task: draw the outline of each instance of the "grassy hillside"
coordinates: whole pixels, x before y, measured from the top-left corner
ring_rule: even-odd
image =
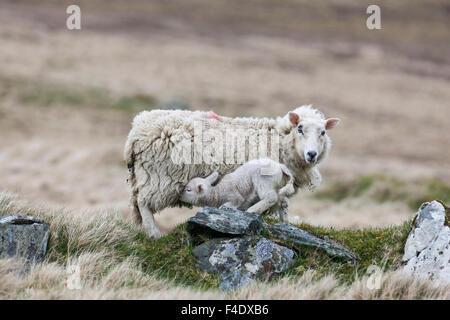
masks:
[[[185,224],[180,225],[167,235],[155,241],[149,241],[143,232],[121,220],[117,220],[109,216],[100,216],[88,222],[85,228],[95,230],[104,223],[105,218],[115,222],[111,227],[111,234],[119,233],[124,236],[107,238],[99,234],[88,243],[80,231],[79,237],[74,236],[67,224],[55,230],[50,245],[49,260],[60,263],[64,263],[68,256],[75,258],[84,253],[101,248],[121,263],[129,257],[134,257],[140,264],[140,270],[145,274],[155,276],[159,279],[172,280],[175,284],[191,286],[204,289],[211,288],[217,288],[219,283],[218,277],[202,271],[197,267],[191,252],[193,247],[189,241],[189,237],[185,230]],[[403,250],[403,246],[409,231],[409,223],[403,225],[386,228],[378,228],[359,230],[324,228],[303,224],[299,227],[320,237],[327,236],[344,244],[357,255],[360,260],[357,264],[347,263],[330,257],[322,250],[314,249],[302,246],[294,246],[288,242],[276,241],[291,248],[296,252],[295,266],[284,274],[293,277],[301,276],[309,269],[315,270],[318,277],[333,273],[339,280],[348,284],[355,280],[358,275],[365,275],[368,266],[375,265],[386,270],[394,270],[399,266]],[[46,219],[51,224],[55,221],[53,216]],[[79,227],[73,225],[70,227],[78,229]]]
[[[133,225],[125,218],[113,212],[106,212],[88,216],[82,216],[60,210],[53,211],[31,208],[10,194],[0,194],[0,215],[15,213],[27,214],[43,218],[50,224],[51,236],[46,261],[32,270],[26,277],[14,273],[15,262],[0,260],[0,296],[7,298],[72,298],[78,295],[85,298],[133,298],[140,297],[155,298],[168,295],[174,298],[187,297],[192,298],[243,298],[256,297],[262,285],[273,294],[272,298],[280,298],[278,291],[280,285],[288,286],[286,290],[291,293],[290,298],[312,297],[312,291],[303,296],[292,288],[317,288],[325,298],[337,298],[345,292],[351,299],[357,296],[369,298],[374,295],[394,296],[400,298],[419,295],[420,298],[445,296],[445,288],[429,289],[429,284],[404,278],[394,271],[400,264],[403,244],[409,231],[408,223],[393,227],[358,230],[323,228],[303,224],[299,226],[319,236],[327,236],[343,243],[356,253],[361,262],[354,265],[330,257],[320,250],[301,247],[293,247],[296,253],[295,265],[287,272],[267,283],[258,283],[254,286],[232,293],[225,293],[218,290],[219,278],[196,268],[184,224],[180,225],[166,236],[156,241],[149,241],[140,228]],[[361,286],[367,281],[366,271],[370,265],[376,265],[384,270],[383,287],[386,280],[386,288],[373,292]],[[65,269],[70,265],[79,265],[82,285],[82,290],[68,290],[65,285],[68,275]],[[402,288],[392,288],[392,281],[402,283]],[[405,291],[406,282],[410,288]]]

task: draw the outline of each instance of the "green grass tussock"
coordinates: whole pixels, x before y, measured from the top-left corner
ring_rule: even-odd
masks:
[[[385,271],[395,270],[400,266],[403,253],[403,247],[410,229],[409,224],[407,222],[400,226],[393,226],[385,228],[370,228],[358,230],[345,229],[341,230],[330,228],[317,227],[305,224],[298,225],[300,228],[322,238],[326,236],[333,240],[340,242],[356,254],[359,260],[356,264],[349,263],[329,256],[322,250],[307,247],[303,246],[299,248],[297,257],[293,269],[287,273],[291,275],[301,275],[307,270],[315,270],[318,277],[324,276],[331,273],[342,283],[349,283],[366,274],[370,266],[376,266]]]

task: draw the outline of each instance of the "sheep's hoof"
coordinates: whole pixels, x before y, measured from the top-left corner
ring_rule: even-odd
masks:
[[[148,237],[153,240],[156,240],[162,237],[162,236],[159,230],[155,230],[151,231],[152,232],[146,230],[145,232]]]

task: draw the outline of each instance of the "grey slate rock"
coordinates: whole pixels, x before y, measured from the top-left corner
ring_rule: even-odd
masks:
[[[237,209],[222,206],[219,208],[205,207],[194,216],[189,219],[187,223],[186,230],[192,235],[196,235],[209,232],[213,232],[221,234],[236,236],[239,235],[259,235],[263,228],[264,224],[262,217],[258,215],[241,211]]]
[[[446,284],[450,284],[450,210],[442,203],[438,201],[433,201],[422,204],[413,220],[411,229],[404,247],[404,254],[402,259],[405,264],[402,268],[406,274],[422,279],[429,279],[438,283]]]
[[[221,278],[220,288],[224,290],[234,290],[239,288],[256,280],[262,280],[269,279],[274,275],[286,270],[294,263],[294,252],[287,248],[279,245],[265,238],[258,238],[254,236],[247,236],[247,237],[224,239],[218,238],[210,240],[194,248],[193,253],[197,261],[200,268],[208,272],[219,274]]]
[[[34,262],[38,263],[43,261],[46,251],[50,233],[49,229],[49,225],[42,220],[34,217],[21,215],[0,216],[0,258],[16,256],[25,258],[28,266]]]
[[[288,223],[278,223],[267,227],[267,229],[273,237],[280,239],[291,241],[299,245],[303,245],[320,248],[325,250],[329,255],[336,257],[342,258],[346,260],[354,262],[358,261],[357,256],[347,248],[341,244],[333,240],[327,238],[323,239],[317,237]]]

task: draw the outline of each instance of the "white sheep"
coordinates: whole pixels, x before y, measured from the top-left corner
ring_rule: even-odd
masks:
[[[288,209],[288,197],[294,194],[294,178],[287,167],[270,159],[256,159],[245,163],[234,171],[225,175],[215,186],[214,184],[220,175],[216,171],[206,178],[195,178],[190,181],[185,188],[180,197],[181,201],[192,205],[201,206],[219,207],[223,205],[252,213],[261,214],[269,210],[278,214],[281,221],[287,221]]]
[[[296,190],[302,187],[314,188],[320,184],[321,177],[316,165],[326,158],[332,142],[325,132],[338,124],[339,119],[325,119],[322,113],[310,106],[302,106],[288,113],[282,118],[239,118],[219,117],[214,114],[201,111],[163,110],[143,111],[135,117],[125,145],[124,156],[129,169],[130,203],[135,221],[143,224],[146,233],[149,237],[160,238],[160,232],[155,223],[153,215],[165,208],[185,205],[178,199],[188,182],[194,177],[205,177],[216,171],[221,176],[231,172],[246,161],[259,158],[270,158],[287,166],[295,179],[294,186]],[[231,144],[227,138],[221,139],[231,133],[237,133],[237,139],[245,138],[246,140],[231,150],[231,158],[218,156],[211,161],[210,155],[215,152],[219,154]],[[189,161],[175,161],[181,149],[189,150],[188,155],[193,155]],[[254,143],[254,137],[263,137],[260,143]],[[274,154],[260,154],[275,148]],[[244,158],[241,151],[245,149]]]

